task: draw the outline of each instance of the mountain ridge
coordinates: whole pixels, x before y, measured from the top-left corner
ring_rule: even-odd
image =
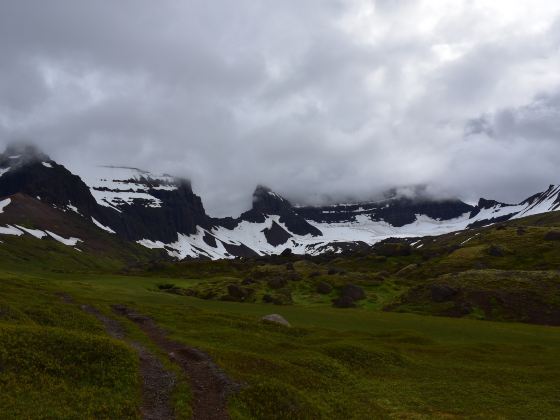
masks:
[[[515,205],[481,198],[475,207],[457,199],[436,199],[425,196],[414,198],[395,194],[379,201],[321,206],[294,206],[290,201],[263,185],[257,185],[253,195],[252,207],[238,217],[214,218],[206,213],[201,198],[194,193],[190,181],[168,175],[156,175],[138,168],[123,166],[99,166],[94,173],[81,177],[71,172],[35,147],[29,146],[10,146],[0,157],[0,200],[18,194],[23,194],[64,213],[70,212],[82,218],[89,224],[123,240],[136,243],[151,249],[162,249],[174,258],[208,258],[213,259],[278,254],[288,250],[293,253],[315,255],[327,252],[340,252],[373,244],[391,237],[411,237],[430,236],[483,226],[528,215],[557,210],[560,206],[560,186],[551,185],[546,191],[535,194]],[[4,212],[9,214],[10,204],[4,205]],[[36,216],[30,215],[29,220],[32,225]],[[8,218],[4,215],[6,226],[10,226]]]

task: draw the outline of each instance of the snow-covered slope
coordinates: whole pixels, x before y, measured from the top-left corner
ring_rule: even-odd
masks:
[[[334,216],[347,221],[337,222],[305,220],[313,227],[320,231],[320,235],[308,234],[304,235],[296,234],[281,220],[281,216],[272,214],[263,214],[263,220],[239,220],[232,226],[222,226],[217,224],[209,229],[198,228],[196,233],[189,235],[180,235],[177,241],[169,243],[145,240],[139,241],[143,246],[166,249],[170,255],[181,259],[187,257],[230,258],[234,256],[228,246],[243,246],[255,251],[257,255],[278,254],[288,248],[294,253],[316,255],[327,252],[340,252],[353,246],[370,245],[391,237],[401,238],[412,237],[434,236],[466,229],[470,227],[489,225],[501,221],[557,210],[560,206],[560,186],[552,186],[544,192],[537,194],[517,205],[510,205],[481,199],[478,206],[451,219],[433,218],[424,214],[413,214],[414,221],[400,226],[396,226],[371,214],[373,203],[342,206],[344,214]],[[284,242],[278,243],[270,240],[266,233],[274,229],[284,232]],[[394,203],[385,200],[378,208],[390,208]],[[437,202],[432,204],[432,212],[440,210]],[[449,203],[440,203],[439,207],[446,206],[449,211]],[[328,214],[331,220],[334,211],[331,207]],[[269,192],[276,197],[280,197],[276,193]],[[349,213],[353,213],[349,219]]]
[[[155,175],[139,169],[127,167],[103,166],[81,171],[77,176],[34,147],[10,147],[0,158],[0,219],[6,219],[0,226],[0,235],[29,235],[57,240],[69,246],[76,246],[82,237],[85,244],[89,235],[82,235],[83,228],[70,232],[46,230],[51,223],[44,215],[53,209],[52,217],[68,220],[72,218],[102,234],[107,242],[116,239],[135,242],[149,248],[164,249],[170,255],[179,259],[204,257],[212,259],[277,254],[289,248],[293,253],[315,255],[327,252],[337,252],[370,245],[390,237],[409,237],[432,236],[560,209],[560,186],[550,186],[546,191],[534,195],[516,205],[481,199],[475,207],[456,199],[439,200],[420,195],[413,198],[388,194],[383,200],[316,207],[298,207],[268,188],[260,186],[254,191],[252,208],[236,219],[230,218],[215,219],[206,214],[201,200],[192,190],[190,182],[167,175]],[[31,222],[32,229],[12,220],[18,216],[10,198],[19,195],[30,199],[19,199],[21,203],[28,203],[26,208],[35,208],[32,217],[45,219],[38,225]]]
[[[80,174],[82,179],[88,186],[92,194],[99,205],[113,208],[119,211],[121,206],[136,204],[148,207],[162,207],[162,201],[153,195],[150,191],[173,191],[179,189],[176,180],[172,177],[168,175],[156,175],[136,168],[111,166],[98,166],[98,167]]]

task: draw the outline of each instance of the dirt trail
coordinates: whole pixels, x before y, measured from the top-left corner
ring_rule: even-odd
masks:
[[[116,320],[106,316],[97,309],[89,305],[80,305],[81,309],[97,318],[104,326],[107,333],[113,338],[124,341],[134,349],[138,354],[140,362],[140,373],[142,380],[142,399],[141,414],[143,419],[150,420],[166,420],[174,419],[173,407],[171,401],[171,397],[175,384],[175,375],[171,372],[167,371],[157,357],[140,344],[126,338],[126,333],[121,323]],[[66,303],[71,304],[75,303],[72,297],[64,292],[56,294]]]
[[[95,308],[88,305],[81,305],[82,310],[96,317],[104,326],[108,334],[117,339],[124,341],[136,350],[139,356],[140,362],[140,373],[142,380],[142,389],[143,403],[141,409],[142,418],[148,420],[161,420],[174,419],[173,408],[171,401],[171,397],[175,384],[175,377],[173,373],[166,370],[158,358],[139,343],[126,339],[126,335],[123,326],[116,320],[104,315]]]
[[[189,379],[193,395],[193,420],[221,420],[230,418],[227,411],[227,396],[239,389],[239,385],[234,382],[214,363],[209,355],[197,349],[176,342],[168,338],[166,332],[162,329],[150,318],[137,313],[122,305],[112,306],[115,312],[126,317],[137,324],[150,338],[156,344],[169,354],[170,359],[177,363],[186,373]]]

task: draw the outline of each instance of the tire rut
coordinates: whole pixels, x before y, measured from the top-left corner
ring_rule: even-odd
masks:
[[[125,330],[121,323],[114,319],[106,316],[96,308],[90,305],[80,305],[80,308],[85,312],[95,317],[98,321],[102,323],[108,335],[124,342],[134,349],[138,355],[140,363],[140,374],[142,381],[142,405],[140,409],[142,418],[146,420],[170,420],[175,418],[173,407],[171,401],[171,397],[176,381],[175,375],[171,372],[167,371],[159,359],[142,345],[140,343],[127,339]],[[57,295],[66,303],[71,304],[75,303],[72,297],[66,293],[58,293]]]
[[[228,396],[237,391],[241,386],[232,381],[213,361],[209,355],[197,349],[174,341],[168,338],[167,333],[150,318],[142,315],[122,305],[114,305],[113,309],[116,313],[126,317],[138,325],[141,329],[155,344],[168,353],[170,359],[179,365],[188,376],[193,395],[192,414],[193,420],[221,420],[230,418],[227,409],[227,402]]]

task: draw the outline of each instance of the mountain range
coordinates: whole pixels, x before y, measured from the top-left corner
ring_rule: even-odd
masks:
[[[168,175],[158,175],[131,167],[100,166],[85,174],[74,174],[34,146],[11,145],[0,156],[0,242],[5,235],[57,241],[80,252],[88,249],[137,244],[147,248],[164,250],[169,256],[179,259],[192,258],[216,259],[277,254],[284,252],[315,255],[330,252],[337,253],[371,245],[388,238],[433,236],[560,209],[560,186],[551,185],[546,191],[535,194],[518,204],[508,204],[482,198],[474,206],[457,199],[436,199],[421,195],[411,198],[393,192],[381,200],[358,203],[343,203],[326,206],[296,206],[282,196],[263,186],[257,186],[253,194],[252,208],[237,217],[213,218],[206,213],[201,198],[194,193],[189,181]]]

